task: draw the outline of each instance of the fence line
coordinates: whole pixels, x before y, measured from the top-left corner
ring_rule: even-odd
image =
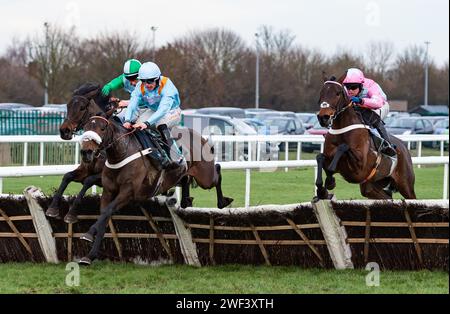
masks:
[[[317,165],[315,160],[290,160],[286,161],[244,161],[218,162],[224,170],[246,170],[245,195],[245,207],[250,207],[251,171],[256,169],[259,170],[275,170],[281,168],[291,168],[312,167],[316,167]],[[72,171],[79,165],[57,165],[53,166],[38,166],[16,167],[0,167],[0,193],[2,193],[3,177],[9,177],[38,176],[49,175],[62,175],[70,171]],[[448,199],[448,193],[449,161],[448,157],[434,156],[428,157],[412,157],[413,164],[430,165],[444,164],[443,185],[443,199]]]
[[[139,211],[131,203],[129,215],[113,215],[110,224],[110,231],[104,235],[113,245],[105,246],[108,258],[122,261],[127,260],[150,261],[141,245],[151,239],[154,243],[161,242],[158,256],[167,255],[173,264],[176,257],[177,247],[173,242],[178,240],[180,249],[184,242],[191,245],[197,262],[196,266],[220,264],[230,262],[229,256],[233,256],[232,262],[236,263],[240,257],[247,263],[264,262],[269,265],[276,263],[295,263],[307,267],[364,268],[369,259],[380,263],[383,268],[419,269],[426,268],[448,268],[448,228],[448,201],[434,200],[354,200],[350,201],[325,201],[284,205],[264,205],[247,208],[227,208],[223,209],[191,208],[182,209],[166,202],[168,208],[173,210],[180,221],[175,221],[172,216],[150,216],[154,205],[148,204]],[[0,210],[0,223],[10,226],[0,233],[0,239],[11,239],[11,243],[0,242],[0,254],[12,259],[41,261],[39,249],[30,245],[38,239],[40,250],[45,253],[44,241],[59,242],[59,246],[52,245],[52,253],[63,261],[72,261],[81,248],[87,244],[79,240],[84,231],[81,225],[66,224],[60,220],[50,220],[49,236],[39,232],[40,225],[15,224],[17,222],[34,221],[35,217],[25,211],[19,215]],[[27,203],[34,202],[36,207],[40,207],[36,198],[41,196],[39,190],[28,188],[24,192]],[[86,214],[78,216],[81,221],[98,219],[97,210],[90,209]],[[134,243],[127,252],[122,252],[121,247],[132,238]],[[189,237],[185,239],[177,230],[178,225],[185,227]],[[21,196],[3,200],[10,208]],[[383,235],[371,232],[371,227],[384,228]],[[44,261],[59,262],[48,254],[44,254]],[[400,250],[408,259],[399,259],[395,254]],[[271,216],[267,223],[260,223],[268,212]],[[139,222],[149,221],[149,217],[154,223],[150,226]],[[284,253],[287,245],[289,252],[296,251],[295,255]],[[181,249],[185,262],[191,264],[186,259],[186,253]],[[353,231],[365,228],[365,233]],[[237,219],[243,214],[247,215],[245,219]],[[136,222],[131,229],[128,222]],[[389,244],[391,249],[385,249],[385,244]],[[392,233],[392,227],[396,227],[396,232]],[[40,208],[40,212],[44,212],[45,208]],[[25,251],[20,254],[11,253]],[[425,230],[417,233],[418,229]]]
[[[314,143],[320,145],[322,151],[323,149],[324,137],[320,135],[249,135],[241,136],[219,135],[214,135],[208,137],[216,147],[216,151],[221,151],[221,146],[230,143],[234,145],[234,149],[233,160],[238,161],[240,156],[248,161],[254,160],[261,161],[262,148],[264,143],[277,144],[284,143],[285,160],[289,161],[289,146],[294,147],[294,143],[297,147],[296,160],[301,160],[302,143]],[[50,151],[51,147],[49,143],[71,145],[75,145],[68,153],[69,155],[73,154],[69,163],[66,163],[65,152],[62,157],[63,161],[53,162],[53,164],[70,164],[79,162],[79,138],[77,137],[69,141],[63,140],[57,135],[32,135],[28,136],[0,136],[0,145],[4,144],[23,143],[23,151],[18,148],[12,149],[11,155],[18,155],[22,153],[22,165],[26,166],[30,163],[27,161],[30,149],[39,151],[38,163],[42,166],[45,162],[44,158],[46,149]],[[398,138],[408,143],[408,148],[411,149],[411,143],[417,142],[417,157],[422,157],[422,142],[440,142],[440,156],[444,156],[444,143],[449,141],[448,135],[442,134],[413,134],[411,135],[399,135]],[[54,156],[61,147],[52,150],[50,155]],[[243,144],[244,148],[239,156],[239,144]],[[36,142],[36,147],[29,145]],[[245,153],[245,146],[247,143],[247,153]]]

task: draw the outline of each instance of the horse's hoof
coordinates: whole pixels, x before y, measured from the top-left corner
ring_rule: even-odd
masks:
[[[51,217],[58,217],[59,215],[59,209],[51,207],[50,208],[49,207],[45,213],[46,216]]]
[[[92,262],[92,260],[91,259],[87,257],[84,257],[80,259],[78,263],[80,265],[86,266],[90,266]]]
[[[181,208],[183,208],[192,207],[193,203],[193,197],[187,197],[189,198],[182,199],[180,204]]]
[[[225,197],[224,196],[222,202],[219,202],[218,204],[218,208],[221,209],[222,209],[230,205],[234,200],[233,198]]]
[[[166,203],[166,205],[171,207],[175,205],[177,203],[177,199],[172,197],[171,198],[167,198]]]
[[[93,241],[94,243],[94,238],[91,234],[87,233],[85,233],[79,237],[81,238],[79,239],[87,241],[92,243]]]
[[[71,224],[78,222],[78,220],[77,215],[72,214],[69,212],[64,218],[64,222],[68,223],[66,224],[70,224],[73,223]]]

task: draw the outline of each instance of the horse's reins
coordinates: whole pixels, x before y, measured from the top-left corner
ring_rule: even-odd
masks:
[[[111,143],[106,146],[100,149],[108,150],[106,149],[108,149],[112,146],[119,140],[129,135],[130,135],[136,131],[138,129],[134,129],[129,132],[125,133],[121,135],[115,139],[113,139]],[[109,127],[110,122],[109,120],[101,116],[94,116],[89,119],[100,119],[106,122]]]

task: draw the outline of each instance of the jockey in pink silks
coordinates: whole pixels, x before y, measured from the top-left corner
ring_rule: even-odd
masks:
[[[359,110],[363,118],[364,122],[372,127],[376,128],[380,135],[384,140],[386,144],[381,151],[390,156],[395,156],[396,152],[392,145],[388,134],[384,126],[383,120],[389,112],[389,106],[386,95],[378,84],[374,81],[365,77],[362,71],[356,68],[348,69],[346,77],[343,82],[347,92],[353,103],[362,108],[369,109],[371,110]]]

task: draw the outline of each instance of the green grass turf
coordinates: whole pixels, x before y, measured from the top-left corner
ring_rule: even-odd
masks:
[[[0,293],[166,293],[170,294],[179,293],[230,293],[234,294],[249,293],[285,293],[289,294],[312,293],[395,293],[399,294],[432,293],[448,294],[449,285],[448,273],[437,271],[381,271],[380,278],[380,285],[370,287],[366,286],[366,276],[369,272],[362,270],[341,270],[303,269],[296,267],[272,267],[262,266],[232,265],[196,268],[184,265],[149,266],[119,263],[97,262],[88,268],[80,268],[80,285],[72,287],[66,285],[66,276],[70,272],[65,270],[65,265],[37,264],[26,263],[20,264],[0,264],[0,274],[2,274],[0,282]]]

